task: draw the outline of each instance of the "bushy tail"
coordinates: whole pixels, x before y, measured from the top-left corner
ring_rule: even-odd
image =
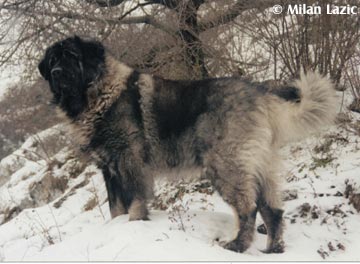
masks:
[[[298,88],[301,94],[299,103],[284,103],[291,106],[278,110],[283,112],[278,116],[282,132],[284,139],[293,140],[307,135],[325,128],[332,124],[334,122],[338,108],[334,86],[334,85],[328,78],[324,77],[317,73],[310,72],[306,74],[301,74],[300,79],[294,82],[294,86]]]

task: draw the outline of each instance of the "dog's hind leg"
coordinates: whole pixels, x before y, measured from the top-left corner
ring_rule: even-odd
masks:
[[[236,252],[244,252],[250,246],[253,239],[254,229],[256,217],[257,210],[255,209],[250,212],[246,212],[240,211],[237,207],[236,211],[238,215],[239,221],[239,225],[240,229],[237,234],[236,238],[225,245],[225,248]]]
[[[280,200],[278,194],[276,182],[268,180],[265,189],[263,186],[260,192],[261,194],[258,201],[258,208],[261,215],[266,226],[268,238],[267,245],[266,253],[283,253],[285,247],[284,242],[282,237],[284,224],[283,223],[283,211],[280,206]]]
[[[253,239],[255,224],[257,209],[256,201],[257,199],[257,186],[256,179],[241,168],[241,166],[235,166],[231,159],[228,163],[222,159],[221,161],[212,161],[208,169],[208,175],[216,189],[227,203],[233,207],[238,221],[239,227],[238,231],[234,240],[225,245],[227,249],[238,252],[244,252],[250,245]]]
[[[283,211],[282,209],[274,208],[270,207],[267,203],[263,203],[265,204],[259,205],[259,211],[265,223],[268,235],[268,239],[266,253],[283,253],[285,247],[284,242],[282,237],[283,231],[283,218],[282,220]]]

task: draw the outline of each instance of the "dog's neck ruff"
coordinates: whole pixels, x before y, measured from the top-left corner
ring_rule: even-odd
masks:
[[[81,146],[83,150],[86,150],[95,126],[101,119],[103,115],[120,96],[123,91],[127,89],[128,85],[135,87],[140,75],[141,74],[126,65],[119,62],[110,56],[105,56],[105,68],[103,76],[91,84],[88,90],[88,107],[71,122],[72,125],[75,129],[77,141]]]

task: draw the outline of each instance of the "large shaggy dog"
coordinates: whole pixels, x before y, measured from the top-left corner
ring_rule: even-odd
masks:
[[[56,43],[47,49],[44,59],[39,64],[40,73],[49,82],[55,103],[66,115],[83,151],[92,154],[104,174],[112,218],[128,212],[130,220],[147,219],[146,201],[151,188],[152,178],[161,170],[201,169],[203,176],[208,177],[226,202],[234,208],[239,225],[239,231],[235,239],[227,244],[226,248],[239,252],[246,251],[252,240],[256,215],[258,210],[266,225],[268,233],[267,252],[284,252],[284,243],[282,239],[283,226],[281,205],[279,200],[276,173],[278,158],[277,150],[282,144],[318,130],[331,123],[335,115],[335,93],[329,80],[316,74],[304,75],[290,86],[277,89],[235,78],[210,79],[195,81],[173,81],[138,72],[111,57],[101,43],[73,37]]]

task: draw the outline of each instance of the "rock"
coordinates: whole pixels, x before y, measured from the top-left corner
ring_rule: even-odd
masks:
[[[310,211],[311,209],[311,205],[309,203],[305,203],[301,205],[299,209],[300,217],[306,217]]]
[[[267,230],[265,225],[263,224],[259,225],[257,228],[257,232],[261,234],[267,235]]]
[[[34,202],[35,206],[40,206],[48,203],[54,200],[62,195],[65,191],[67,187],[68,179],[65,177],[54,177],[49,170],[40,181],[32,183],[29,187],[29,193],[31,198]]]
[[[26,162],[26,159],[17,155],[15,151],[14,154],[12,154],[6,157],[0,161],[0,186],[1,186],[9,180],[10,176],[18,170],[23,167]]]
[[[283,201],[287,201],[294,200],[298,198],[298,194],[297,190],[293,189],[294,190],[286,190],[282,192],[282,199]]]
[[[360,212],[360,193],[354,193],[356,194],[351,194],[349,198],[350,203],[349,201],[349,203],[353,205],[353,207],[358,211],[356,212]]]

